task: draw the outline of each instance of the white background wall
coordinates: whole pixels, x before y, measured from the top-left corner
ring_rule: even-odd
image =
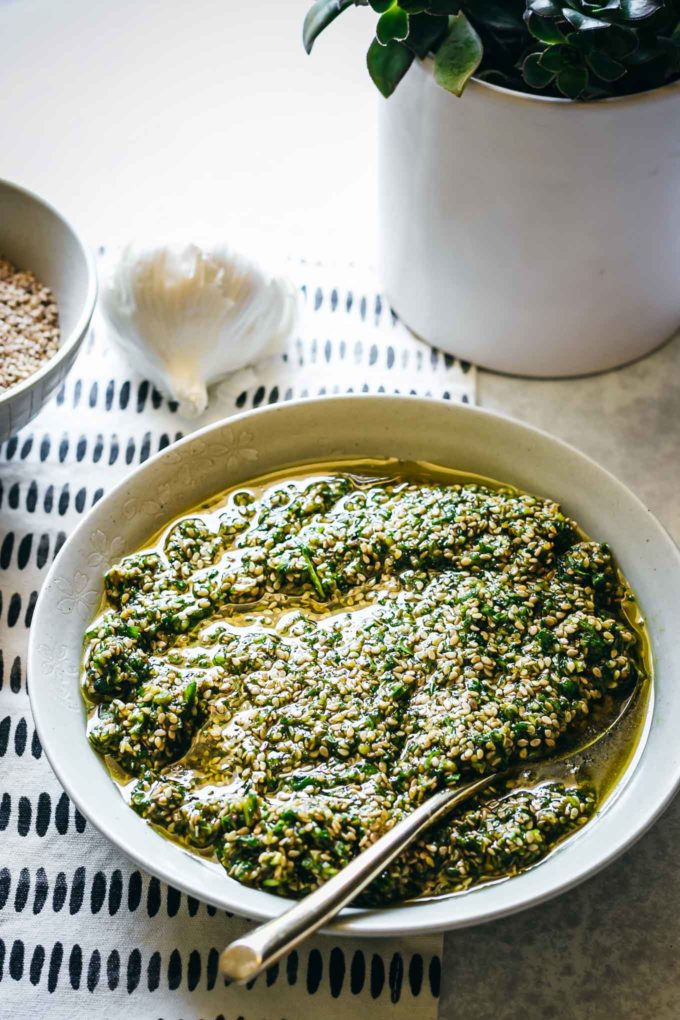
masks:
[[[362,9],[347,12],[318,43],[313,56],[308,58],[300,42],[305,0],[0,0],[0,174],[35,188],[73,216],[93,242],[122,236],[151,222],[218,222],[224,226],[272,228],[286,238],[302,237],[310,254],[322,249],[370,259],[374,249],[374,113],[378,97],[367,76],[362,56],[371,38],[373,15]]]

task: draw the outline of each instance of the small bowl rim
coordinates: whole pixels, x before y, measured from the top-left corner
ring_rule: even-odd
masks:
[[[87,330],[95,310],[98,291],[98,280],[94,256],[71,221],[50,202],[32,190],[9,179],[0,178],[0,190],[7,190],[17,192],[52,213],[71,234],[84,257],[87,273],[87,286],[82,303],[82,310],[75,324],[67,336],[63,336],[59,348],[54,355],[44,361],[36,371],[0,394],[0,408],[21,394],[27,392],[55,369],[82,340]]]

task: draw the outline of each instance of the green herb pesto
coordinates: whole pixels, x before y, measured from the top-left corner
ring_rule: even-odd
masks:
[[[648,688],[644,636],[632,596],[606,546],[588,541],[556,504],[511,489],[399,464],[363,465],[262,481],[227,493],[171,525],[146,548],[107,571],[105,604],[86,637],[82,690],[90,707],[89,740],[107,758],[133,809],[168,836],[219,860],[230,876],[247,884],[296,898],[315,888],[436,789],[515,764],[526,765],[524,772],[477,797],[401,856],[361,897],[364,904],[458,891],[484,880],[507,877],[538,861],[560,841],[586,823],[633,753],[645,699],[600,760],[588,755],[538,782],[530,762],[559,754],[617,715],[624,695]]]

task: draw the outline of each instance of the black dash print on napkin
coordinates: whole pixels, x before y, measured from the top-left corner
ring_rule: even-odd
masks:
[[[43,838],[53,828],[60,837],[66,835],[70,829],[78,833],[85,832],[86,820],[71,803],[65,792],[61,794],[54,805],[52,796],[46,792],[40,793],[36,799],[25,796],[13,796],[5,791],[0,800],[0,831],[15,830],[22,838],[34,833]]]
[[[34,567],[40,570],[47,568],[65,540],[65,533],[60,531],[55,534],[44,532],[39,534],[31,533],[20,535],[12,531],[8,531],[0,543],[0,571],[15,570],[22,571],[28,567]]]
[[[0,648],[0,691],[7,685],[10,692],[16,694],[22,692],[22,662],[20,657],[16,656],[10,660],[5,658],[2,648]]]
[[[177,916],[192,918],[199,914],[216,915],[218,908],[204,904],[172,887],[163,885],[157,879],[135,871],[124,877],[120,869],[114,869],[109,875],[103,871],[80,866],[71,873],[60,871],[53,878],[47,875],[44,868],[37,868],[34,872],[22,867],[17,879],[6,866],[0,869],[0,911],[13,908],[15,912],[29,911],[37,915],[44,911],[59,913],[63,910],[74,916],[82,911],[92,915],[115,916],[121,911],[131,913],[140,912],[152,918],[158,915],[171,918]],[[226,917],[233,916],[224,911]]]
[[[7,441],[5,451],[5,459],[10,463],[13,459],[18,447],[18,436],[13,436]]]
[[[0,758],[12,753],[18,757],[22,757],[26,754],[36,759],[40,758],[42,754],[42,748],[36,731],[32,723],[23,716],[14,717],[8,715],[0,720]]]
[[[408,979],[411,993],[415,998],[419,995],[423,985],[424,969],[423,960],[421,954],[414,954],[411,959],[408,972]]]
[[[61,985],[79,989],[84,978],[88,991],[103,993],[116,990],[121,984],[131,996],[139,988],[154,992],[159,989],[175,991],[181,988],[193,991],[199,988],[210,991],[217,985],[218,947],[211,947],[206,954],[194,948],[184,954],[176,947],[165,954],[155,951],[147,955],[146,949],[136,948],[121,953],[118,949],[84,951],[78,943],[66,947],[59,941],[48,949],[41,945],[28,948],[20,938],[11,942],[0,939],[0,983],[8,977],[18,982],[27,977],[33,986],[44,985],[51,994]],[[318,950],[314,949],[309,953],[307,968],[307,990],[312,997],[321,987],[333,994],[333,989],[338,989],[337,975],[328,974],[322,982],[322,958]],[[401,997],[401,981],[385,984],[383,960],[375,953],[372,961],[379,960],[381,966],[371,967],[382,976],[371,987],[371,994],[375,1000],[387,993],[392,1003],[398,1003]],[[273,988],[287,971],[288,960],[280,966],[272,967],[260,980]],[[389,965],[390,973],[403,974],[405,961],[396,953]],[[337,968],[345,969],[344,951],[338,948],[333,958]],[[433,985],[427,990],[436,998],[438,994]],[[65,971],[61,969],[65,958],[67,962]],[[252,988],[258,982],[251,982],[247,987]]]
[[[23,517],[23,513],[52,515],[57,518],[62,518],[72,511],[81,515],[101,497],[101,490],[92,491],[86,486],[65,482],[61,485],[47,484],[34,480],[28,483],[13,483],[7,491],[5,510],[19,511]],[[3,502],[3,484],[0,479],[0,510]],[[119,452],[115,439],[116,450],[115,455],[116,460]]]
[[[351,963],[350,974],[350,989],[352,994],[356,995],[360,994],[364,987],[366,976],[366,966],[364,954],[361,950],[356,950],[353,955]]]
[[[10,629],[19,626],[30,627],[37,598],[37,591],[30,591],[28,596],[16,592],[7,594],[0,591],[0,624],[4,624]]]
[[[99,432],[87,436],[79,432],[70,435],[64,432],[58,442],[52,437],[45,435],[38,444],[30,445],[35,455],[30,459],[44,463],[49,460],[60,466],[66,467],[70,464],[99,464],[105,466],[120,464],[142,463],[154,453],[166,447],[169,443],[182,439],[183,431],[175,431],[170,437],[167,432],[156,432],[148,430],[140,438],[125,436],[116,431],[106,434]],[[27,498],[14,489],[21,483],[8,483],[0,481],[0,510],[4,503],[12,509],[17,509],[20,501]],[[26,508],[30,513],[40,504],[35,495]],[[35,489],[37,481],[27,483]]]
[[[375,952],[372,957],[370,969],[370,988],[371,994],[374,999],[378,998],[381,994],[385,983],[385,969],[382,957]]]
[[[323,975],[323,958],[317,949],[312,949],[309,954],[308,960],[306,980],[306,985],[308,993],[313,995],[319,989]]]
[[[297,951],[292,951],[285,961],[285,966],[287,982],[291,987],[296,985],[298,977],[299,963],[299,957]]]

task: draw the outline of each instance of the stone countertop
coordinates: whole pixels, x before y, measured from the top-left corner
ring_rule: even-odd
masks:
[[[571,443],[607,467],[641,498],[669,530],[676,541],[680,540],[680,339],[679,335],[646,358],[617,371],[575,380],[530,380],[480,372],[478,376],[478,398],[481,406],[509,415],[546,430]]]
[[[680,1015],[680,864],[676,848],[680,845],[680,798],[645,837],[619,860],[573,891],[546,904],[510,918],[445,936],[440,1020],[607,1020],[676,1020]],[[612,470],[636,492],[679,541],[680,534],[680,336],[651,356],[622,370],[576,381],[530,381],[480,373],[479,396],[482,406],[505,413],[548,430],[570,442]]]

